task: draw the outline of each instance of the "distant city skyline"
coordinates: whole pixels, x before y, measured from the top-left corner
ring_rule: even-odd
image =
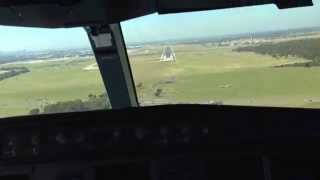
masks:
[[[314,1],[315,6],[311,7],[296,8],[284,10],[277,9],[275,5],[267,5],[229,9],[172,14],[164,15],[153,14],[138,18],[126,21],[121,23],[125,40],[128,43],[141,43],[155,41],[163,41],[177,39],[191,39],[210,37],[224,36],[230,34],[236,34],[262,32],[276,30],[284,30],[308,27],[320,27],[320,1]],[[90,44],[86,33],[83,28],[59,29],[30,28],[16,27],[0,26],[0,52],[17,51],[22,51],[58,49],[90,48]]]

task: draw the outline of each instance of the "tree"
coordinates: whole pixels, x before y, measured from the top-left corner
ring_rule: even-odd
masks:
[[[300,63],[299,66],[311,67],[312,66],[319,66],[320,64],[318,60],[320,57],[320,53],[319,49],[320,45],[320,38],[315,38],[313,39],[309,39],[293,40],[284,42],[272,43],[268,43],[262,44],[255,46],[240,47],[234,50],[234,51],[239,52],[253,52],[264,55],[269,55],[273,57],[278,57],[287,58],[291,57],[304,58],[312,61],[312,63],[308,64]]]
[[[16,76],[20,75],[21,74],[30,72],[30,70],[25,67],[11,67],[7,68],[0,68],[0,71],[5,71],[5,72],[0,74],[0,81],[6,79]]]
[[[59,102],[51,104],[48,104],[43,107],[43,112],[39,109],[33,109],[28,113],[33,115],[37,113],[37,114],[46,113],[44,114],[50,113],[54,113],[73,112],[86,111],[104,109],[111,109],[111,105],[108,97],[106,93],[105,93],[98,96],[92,94],[88,95],[88,100],[84,100],[78,99],[76,100]]]
[[[137,84],[136,87],[137,93],[139,97],[139,100],[140,98],[143,102],[142,98],[143,100],[143,92],[144,86],[142,82],[141,82]]]
[[[305,63],[305,67],[308,68],[312,67],[311,66],[311,63]]]
[[[40,109],[36,108],[34,109],[32,109],[29,114],[32,115],[36,115],[40,114]]]
[[[161,88],[157,88],[154,94],[156,97],[160,97],[162,95],[163,91]]]
[[[143,88],[143,83],[141,82],[139,82],[136,87],[139,88],[137,89]]]

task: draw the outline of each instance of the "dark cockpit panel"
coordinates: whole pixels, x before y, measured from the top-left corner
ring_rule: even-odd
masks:
[[[164,0],[139,0],[135,1],[125,0],[116,1],[112,0],[4,0],[0,2],[0,25],[18,26],[39,27],[55,28],[62,27],[93,26],[94,25],[115,23],[133,18],[158,12],[162,14],[169,13],[173,13],[193,11],[219,9],[258,5],[269,4],[275,4],[278,8],[283,9],[297,7],[309,6],[313,5],[312,0],[300,0],[296,1],[278,0],[234,0],[222,1],[216,0],[212,1],[208,0],[176,0],[172,1]]]
[[[260,57],[254,60],[255,68],[250,58],[245,69],[254,70],[261,66],[261,57],[267,53],[254,53],[249,50],[256,45],[264,49],[264,43],[271,43],[272,48],[276,41],[282,47],[282,43],[294,39],[295,48],[300,47],[300,43],[313,42],[311,48],[314,57],[299,64],[291,61],[310,56],[304,52],[297,54],[272,54],[268,56],[263,71],[285,67],[306,71],[318,69],[319,62],[317,50],[318,27],[287,30],[257,34],[257,38],[249,33],[223,38],[217,42],[200,34],[201,40],[189,39],[181,44],[180,40],[174,39],[173,43],[166,40],[159,42],[155,34],[147,39],[149,33],[160,32],[171,27],[157,28],[158,24],[147,27],[147,33],[132,30],[132,25],[124,26],[128,32],[148,40],[140,44],[126,42],[120,22],[145,15],[147,19],[158,13],[163,14],[274,4],[279,9],[303,7],[314,5],[311,0],[168,0],[2,0],[0,4],[0,25],[48,28],[60,28],[85,27],[62,35],[43,35],[39,29],[34,33],[27,32],[24,37],[30,38],[32,34],[50,43],[62,38],[65,42],[55,46],[59,51],[50,51],[35,43],[35,37],[31,40],[20,38],[14,33],[5,34],[14,30],[6,27],[0,34],[1,40],[7,47],[15,45],[21,49],[6,57],[0,48],[0,73],[1,77],[0,90],[0,108],[5,106],[0,111],[16,117],[0,118],[0,180],[127,180],[131,179],[148,180],[211,180],[215,179],[230,180],[240,179],[251,180],[311,180],[320,178],[319,155],[320,130],[319,109],[290,108],[224,105],[208,99],[206,105],[186,105],[180,101],[169,106],[168,99],[180,100],[169,95],[196,89],[197,84],[184,86],[191,78],[187,76],[168,77],[176,72],[183,72],[178,66],[182,54],[190,53],[184,47],[201,50],[195,53],[197,58],[204,56],[201,52],[214,52],[234,60],[226,51],[238,57],[241,50],[253,56]],[[288,91],[298,92],[298,96],[290,94],[286,100],[294,103],[291,98],[297,98],[300,103],[319,105],[317,89],[312,88],[314,97],[305,96],[293,80]],[[223,72],[219,71],[211,81],[194,81],[214,85],[211,90],[204,91],[211,95],[217,95],[225,93],[233,87],[248,87],[241,83],[234,85],[227,82],[212,84]],[[167,79],[150,80],[145,88],[145,82],[135,84],[133,72],[144,72],[143,77],[152,78],[157,72]],[[245,89],[239,94],[239,89],[230,93],[238,98],[244,94],[246,102],[252,102],[252,93]],[[270,86],[265,85],[259,86],[269,88],[267,92],[280,92],[280,96],[272,96],[277,102],[288,93],[281,88],[276,91]],[[70,48],[73,43],[71,36],[75,40],[86,40],[86,49],[76,49]],[[162,87],[168,87],[176,83],[177,78],[183,91],[164,91]],[[192,59],[201,68],[198,74],[201,80],[205,71],[210,72],[206,65],[197,63],[202,59]],[[147,66],[157,68],[130,68],[136,62],[146,62]],[[41,49],[40,55],[25,48],[28,43]],[[236,63],[231,66],[224,65],[225,69],[238,71],[241,64]],[[148,100],[163,99],[166,105],[158,106]],[[187,63],[183,66],[187,72],[195,72],[194,66]],[[48,97],[47,92],[57,94],[56,99],[40,98],[41,94]],[[188,32],[192,35],[197,34],[191,29],[181,27],[181,32]],[[191,27],[196,25],[186,17],[176,22],[191,22]],[[165,65],[171,65],[168,72],[159,73]],[[309,85],[318,84],[305,76]],[[196,99],[183,92],[182,98]],[[277,74],[271,82],[275,86],[275,80],[281,80]],[[271,102],[270,97],[262,95],[263,100]],[[253,89],[258,95],[262,94],[258,87]],[[254,80],[255,74],[249,74],[249,79]],[[307,71],[317,78],[315,71]],[[13,104],[16,109],[8,106],[8,102]],[[173,51],[172,44],[179,45]],[[23,97],[23,101],[11,100]],[[68,97],[62,92],[69,90]],[[281,85],[285,85],[282,80],[277,82]],[[56,75],[49,75],[49,69]],[[305,8],[304,17],[309,13]],[[60,73],[64,68],[68,73]],[[16,114],[17,109],[24,113]],[[161,21],[168,25],[170,21]],[[159,43],[157,47],[153,46],[155,42]],[[283,62],[278,58],[287,58]],[[42,62],[51,62],[45,66]],[[43,81],[35,82],[40,77]],[[194,92],[201,96],[206,94]],[[232,79],[239,76],[228,76]],[[204,25],[212,23],[208,20]],[[282,107],[290,107],[285,103]],[[33,101],[29,94],[34,95]],[[13,43],[21,39],[20,43]],[[208,61],[213,62],[209,56]],[[291,20],[296,20],[295,15]]]
[[[8,118],[1,121],[1,164],[0,177],[8,178],[39,179],[50,176],[54,179],[105,179],[109,178],[124,179],[135,177],[145,180],[162,179],[167,180],[184,179],[188,180],[220,178],[230,180],[237,178],[243,178],[251,180],[266,179],[270,176],[274,179],[305,177],[316,177],[319,167],[314,165],[320,158],[318,154],[319,148],[311,146],[320,139],[320,135],[317,131],[320,125],[315,115],[319,110],[239,107],[233,106],[205,106],[181,105],[179,106],[169,106],[149,107],[134,109],[69,113],[31,117]]]

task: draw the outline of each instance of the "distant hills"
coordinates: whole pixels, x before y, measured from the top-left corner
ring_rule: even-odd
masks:
[[[268,31],[252,33],[235,34],[233,35],[223,36],[219,38],[213,38],[216,40],[230,40],[246,38],[264,38],[269,39],[283,37],[293,37],[300,34],[313,33],[320,32],[320,27],[310,27],[306,28],[290,29],[286,30],[270,31]]]
[[[168,40],[156,41],[151,41],[140,43],[129,43],[130,46],[138,46],[146,44],[168,44],[189,43],[203,43],[216,42],[229,41],[241,39],[246,38],[272,38],[287,37],[294,36],[298,34],[307,33],[313,33],[320,32],[320,27],[309,27],[305,28],[300,28],[284,30],[265,31],[259,32],[253,32],[234,34],[224,35],[220,36],[200,37],[198,36],[202,36],[200,34],[196,35],[199,37],[194,38],[172,39]]]

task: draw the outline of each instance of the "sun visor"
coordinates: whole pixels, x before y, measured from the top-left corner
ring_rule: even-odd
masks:
[[[251,6],[269,4],[275,4],[280,9],[284,9],[298,7],[311,6],[313,5],[312,0],[159,0],[158,3],[158,11],[160,14],[173,13],[184,12],[204,10],[222,9],[240,7]]]
[[[0,25],[18,26],[41,27],[55,28],[57,27],[74,26],[86,24],[93,24],[102,22],[106,20],[105,8],[103,8],[103,2],[101,1],[85,0],[69,2],[70,3],[60,3],[60,1],[44,1],[40,2],[36,1],[18,0],[10,0],[13,1],[9,3],[4,2],[0,3]]]
[[[53,28],[68,27],[87,26],[99,24],[107,24],[114,23],[155,12],[155,4],[148,0],[134,0],[136,1],[128,0],[10,0],[8,1],[0,0],[0,25],[16,26],[35,27]]]

